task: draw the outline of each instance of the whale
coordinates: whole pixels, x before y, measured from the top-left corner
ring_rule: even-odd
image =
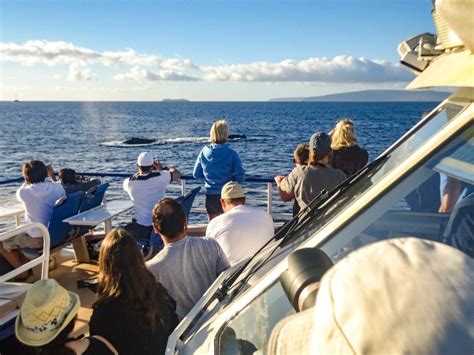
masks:
[[[121,143],[124,144],[133,145],[140,144],[150,144],[156,142],[156,139],[149,139],[143,138],[133,137],[131,138],[126,140]]]
[[[228,137],[228,139],[245,139],[247,138],[246,135],[240,134],[230,134]]]

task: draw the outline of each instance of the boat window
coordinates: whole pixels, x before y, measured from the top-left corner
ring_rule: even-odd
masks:
[[[263,354],[268,353],[266,349],[271,332],[278,321],[295,312],[282,288],[280,283],[277,282],[258,297],[236,317],[229,322],[220,332],[217,338],[216,348],[219,354],[233,355],[242,354],[252,354],[256,352]]]
[[[453,140],[424,163],[405,177],[381,198],[334,236],[327,239],[320,247],[335,261],[354,249],[370,243],[386,239],[400,237],[417,237],[445,243],[455,246],[467,253],[472,253],[474,234],[472,223],[474,208],[474,154],[472,154],[474,146],[474,126],[473,125],[456,136]]]
[[[474,146],[474,125],[470,125],[419,165],[409,172],[370,207],[338,232],[331,236],[319,247],[328,254],[335,263],[350,252],[367,244],[390,238],[403,237],[411,237],[422,238],[449,244],[474,257],[473,251],[474,233],[472,222],[474,218],[474,155],[472,154]],[[278,280],[273,285],[256,298],[220,330],[216,346],[220,353],[230,354],[265,353],[271,332],[278,321],[294,312]],[[447,213],[438,213],[444,196],[449,196],[454,203]]]
[[[381,159],[380,164],[376,165],[369,171],[362,176],[346,190],[321,209],[317,211],[315,210],[310,212],[312,215],[307,222],[300,226],[293,234],[285,246],[287,250],[292,250],[298,245],[312,236],[321,228],[332,220],[336,215],[366,192],[370,188],[384,177],[388,173],[402,163],[406,158],[412,154],[448,122],[462,111],[465,107],[448,103],[441,107],[426,121],[397,145],[386,152],[386,159]],[[243,273],[238,281],[245,277],[252,272],[252,268],[259,263],[259,259],[263,259],[267,257],[268,253],[268,249],[263,251],[255,260],[245,273]],[[248,284],[254,284],[255,280],[250,279]],[[255,276],[260,277],[261,273]],[[274,253],[277,255],[282,253]]]

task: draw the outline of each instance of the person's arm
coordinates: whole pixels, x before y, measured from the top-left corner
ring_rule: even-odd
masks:
[[[196,160],[193,171],[193,177],[196,179],[200,179],[204,178],[203,170],[201,162],[201,159],[202,151],[201,151]]]
[[[46,166],[48,177],[50,177],[50,179],[54,182],[58,181],[53,168],[51,165],[48,165]]]
[[[447,182],[443,190],[441,202],[438,213],[451,213],[460,195],[462,189],[462,185],[461,181],[448,176],[447,178]]]
[[[282,176],[275,176],[275,181],[277,185],[280,197],[283,202],[287,202],[292,200],[296,197],[293,191],[288,191],[286,190],[287,184],[284,183],[284,182],[286,178]]]
[[[176,181],[181,178],[181,172],[175,168],[174,167],[168,168],[171,175],[171,181]]]
[[[235,181],[241,184],[244,182],[245,178],[245,171],[242,165],[241,160],[237,152],[234,152],[233,164],[234,176]]]

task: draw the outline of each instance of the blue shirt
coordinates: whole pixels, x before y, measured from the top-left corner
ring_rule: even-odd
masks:
[[[208,195],[220,195],[223,185],[230,181],[235,181],[239,183],[243,183],[245,178],[245,172],[242,166],[240,158],[237,153],[226,144],[210,144],[202,149],[196,161],[193,172],[194,179],[204,179]]]

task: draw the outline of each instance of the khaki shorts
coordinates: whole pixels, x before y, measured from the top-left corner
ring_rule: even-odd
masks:
[[[38,238],[34,238],[30,236],[26,233],[22,233],[15,236],[2,242],[5,249],[9,251],[17,249],[28,248],[43,248],[43,237]]]

